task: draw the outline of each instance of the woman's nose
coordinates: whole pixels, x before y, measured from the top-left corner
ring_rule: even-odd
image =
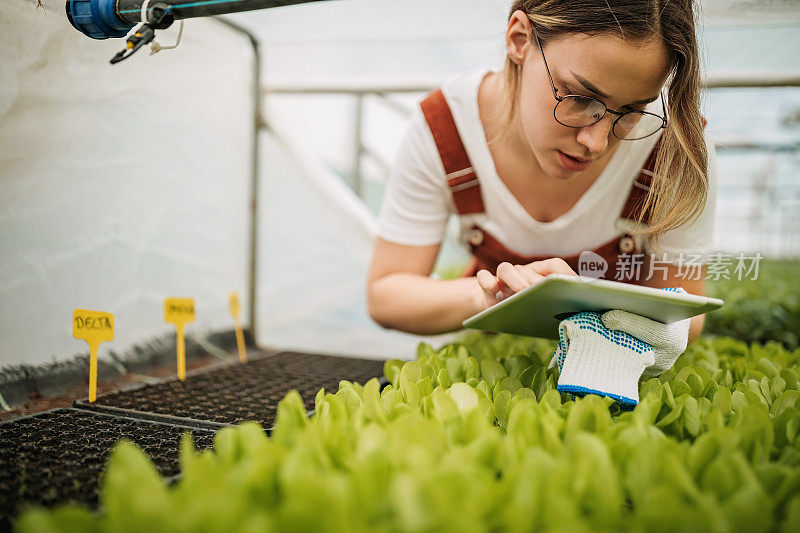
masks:
[[[610,136],[612,135],[612,131],[614,117],[609,112],[602,119],[594,124],[579,129],[577,137],[578,142],[587,148],[593,156],[599,156],[605,151],[608,145]]]

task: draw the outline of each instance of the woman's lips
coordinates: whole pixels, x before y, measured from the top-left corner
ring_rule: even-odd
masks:
[[[591,160],[580,160],[570,156],[558,150],[559,158],[560,162],[565,169],[572,171],[583,171],[591,164]]]

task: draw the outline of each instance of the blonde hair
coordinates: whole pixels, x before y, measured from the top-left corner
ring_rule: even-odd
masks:
[[[707,167],[708,157],[703,132],[703,121],[699,108],[701,85],[699,59],[692,0],[513,0],[509,16],[519,9],[529,16],[540,42],[569,34],[613,34],[631,41],[641,41],[655,36],[661,39],[670,55],[671,67],[667,104],[669,122],[660,139],[649,193],[638,213],[639,233],[645,234],[658,250],[658,238],[666,232],[692,222],[700,215],[707,201],[709,183]],[[514,120],[520,87],[520,67],[507,56],[504,67],[505,103],[502,123],[506,126]],[[644,228],[642,222],[648,209],[650,213],[648,228]],[[532,37],[532,45],[536,48],[536,41]]]

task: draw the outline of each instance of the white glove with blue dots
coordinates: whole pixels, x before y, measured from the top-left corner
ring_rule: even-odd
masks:
[[[613,398],[625,406],[632,407],[638,404],[638,383],[641,376],[649,377],[657,375],[671,368],[678,356],[687,348],[690,319],[665,324],[634,314],[619,310],[613,310],[602,314],[594,312],[581,312],[561,321],[559,328],[559,341],[549,367],[559,366],[557,390],[577,395],[594,394]],[[667,289],[684,293],[682,288]]]
[[[634,406],[638,404],[638,382],[644,370],[655,363],[653,351],[649,345],[622,331],[610,331],[604,326],[599,313],[584,311],[561,321],[559,328],[559,341],[549,367],[558,366],[559,372],[557,391],[578,395],[593,394],[610,397],[625,405]]]
[[[604,326],[609,330],[624,332],[650,345],[654,353],[655,363],[645,369],[643,377],[648,378],[657,376],[671,368],[677,359],[687,349],[691,319],[685,319],[670,324],[666,324],[635,314],[620,310],[613,310],[605,313],[601,316]],[[682,288],[669,288],[664,290],[685,293]]]

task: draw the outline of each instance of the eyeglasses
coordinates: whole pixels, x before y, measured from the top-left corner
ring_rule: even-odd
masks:
[[[541,52],[553,93],[557,103],[554,109],[554,118],[560,124],[568,127],[577,128],[587,127],[602,120],[607,112],[617,116],[612,125],[612,132],[614,136],[622,140],[638,140],[652,135],[667,126],[666,110],[662,93],[661,100],[664,116],[644,111],[634,110],[626,112],[619,112],[611,110],[602,101],[592,97],[580,95],[573,95],[559,96],[550,73],[540,40],[534,32],[538,46]]]

